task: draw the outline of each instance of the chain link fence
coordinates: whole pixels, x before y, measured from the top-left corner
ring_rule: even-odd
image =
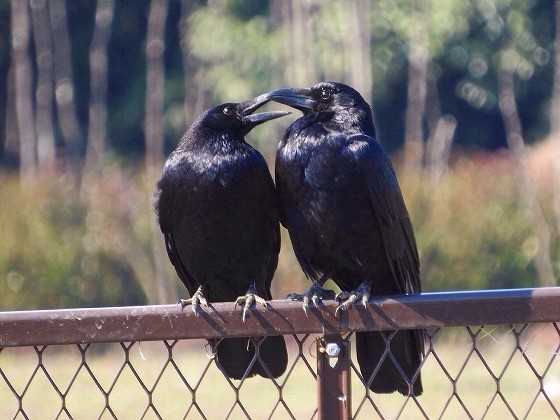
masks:
[[[0,313],[0,418],[83,419],[168,419],[321,418],[317,368],[318,362],[317,342],[325,335],[339,335],[346,342],[353,342],[354,331],[417,328],[427,328],[427,340],[422,370],[424,393],[418,397],[397,394],[379,395],[368,390],[357,366],[355,354],[351,354],[348,411],[352,418],[416,419],[421,418],[528,418],[543,419],[560,418],[560,288],[429,294],[372,300],[369,308],[354,308],[339,318],[334,316],[335,302],[327,302],[319,308],[313,308],[307,318],[297,302],[272,301],[268,308],[255,308],[245,323],[241,322],[240,312],[230,304],[216,304],[195,317],[189,308],[163,306]],[[288,346],[289,364],[285,373],[277,379],[254,378],[231,380],[222,374],[206,338],[252,336],[251,345],[258,347],[263,336],[283,333]]]

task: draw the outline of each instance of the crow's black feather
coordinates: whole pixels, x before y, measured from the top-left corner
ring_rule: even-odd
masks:
[[[234,301],[254,284],[257,295],[267,300],[272,298],[270,288],[273,275],[277,266],[280,243],[278,210],[274,184],[265,161],[261,154],[247,143],[244,137],[253,127],[270,119],[285,115],[285,112],[252,114],[265,100],[261,97],[251,101],[223,104],[206,111],[192,124],[175,151],[169,156],[157,185],[154,202],[169,258],[191,296],[202,286],[202,293],[212,302]],[[215,347],[220,365],[228,376],[237,379],[243,378],[255,353],[247,338],[222,339]],[[287,365],[287,355],[284,339],[281,335],[266,338],[260,348],[260,358],[273,377],[281,376]],[[269,376],[258,359],[246,375]]]
[[[412,226],[392,164],[376,139],[371,108],[359,93],[350,87],[340,83],[324,82],[307,89],[281,89],[268,93],[269,98],[300,110],[304,114],[289,127],[279,145],[276,160],[276,183],[279,196],[281,222],[288,230],[296,256],[307,276],[314,282],[323,282],[329,276],[345,292],[355,291],[362,283],[370,287],[373,296],[421,292],[418,254]],[[361,332],[356,334],[357,356],[361,371],[371,390],[382,393],[397,391],[406,395],[421,395],[422,389],[419,368],[423,356],[424,336],[421,330],[392,332]],[[387,340],[383,336],[390,337],[390,349],[399,367],[385,353]]]

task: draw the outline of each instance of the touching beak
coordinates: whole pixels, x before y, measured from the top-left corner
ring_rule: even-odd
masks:
[[[247,101],[239,103],[238,107],[241,111],[242,121],[246,127],[246,133],[256,126],[270,120],[282,117],[290,114],[290,112],[282,111],[273,111],[253,114],[255,111],[270,100],[266,93],[257,97]]]
[[[313,109],[316,103],[310,96],[312,90],[308,89],[299,89],[285,88],[272,91],[267,94],[268,99],[279,103],[284,104],[304,112],[308,110]]]

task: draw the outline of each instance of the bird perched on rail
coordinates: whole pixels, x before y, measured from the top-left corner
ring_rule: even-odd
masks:
[[[279,197],[281,223],[288,229],[295,254],[305,273],[314,283],[304,295],[292,294],[292,298],[304,300],[304,310],[324,297],[335,295],[322,289],[325,282],[331,277],[342,291],[337,297],[340,302],[337,312],[348,310],[357,301],[367,304],[370,296],[413,293],[420,292],[419,259],[412,226],[394,170],[388,157],[376,139],[371,107],[355,89],[340,83],[324,82],[307,89],[280,89],[267,94],[271,100],[288,105],[303,112],[303,116],[290,125],[278,147],[276,159],[276,184]],[[423,357],[424,337],[422,330],[356,333],[357,357],[364,380],[372,391],[382,393],[397,391],[405,395],[418,395],[423,393],[419,368]],[[394,360],[387,352],[389,348]]]
[[[256,302],[266,306],[266,300],[272,299],[270,290],[272,278],[277,266],[280,241],[278,211],[274,184],[264,157],[245,141],[245,135],[259,124],[289,114],[289,112],[273,112],[253,113],[269,100],[263,95],[246,102],[221,104],[206,111],[192,124],[166,162],[154,196],[154,203],[169,258],[191,297],[178,302],[184,307],[191,304],[196,315],[201,305],[208,306],[208,302],[223,302],[234,301],[243,307],[243,321],[250,306]],[[236,379],[257,374],[266,377],[279,377],[287,367],[287,355],[284,337],[272,335],[261,342],[258,359],[246,373],[256,351],[247,338],[222,339],[215,347],[218,361],[226,375]]]

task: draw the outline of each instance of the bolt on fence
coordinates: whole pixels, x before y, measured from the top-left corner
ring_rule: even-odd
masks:
[[[328,301],[304,314],[299,302],[272,300],[267,308],[254,307],[245,323],[232,303],[217,303],[194,316],[190,308],[182,309],[174,305],[41,311],[0,312],[0,418],[130,418],[134,419],[217,418],[365,418],[559,418],[560,412],[560,288],[527,289],[423,294],[372,299],[368,307],[359,305],[335,317],[336,302]],[[427,341],[421,369],[425,392],[420,396],[372,394],[361,376],[351,349],[354,332],[374,330],[384,331],[417,328],[427,329]],[[289,362],[286,372],[277,379],[251,378],[232,380],[223,375],[207,341],[229,337],[252,337],[249,344],[258,349],[261,340],[268,335],[284,335],[288,344]]]

